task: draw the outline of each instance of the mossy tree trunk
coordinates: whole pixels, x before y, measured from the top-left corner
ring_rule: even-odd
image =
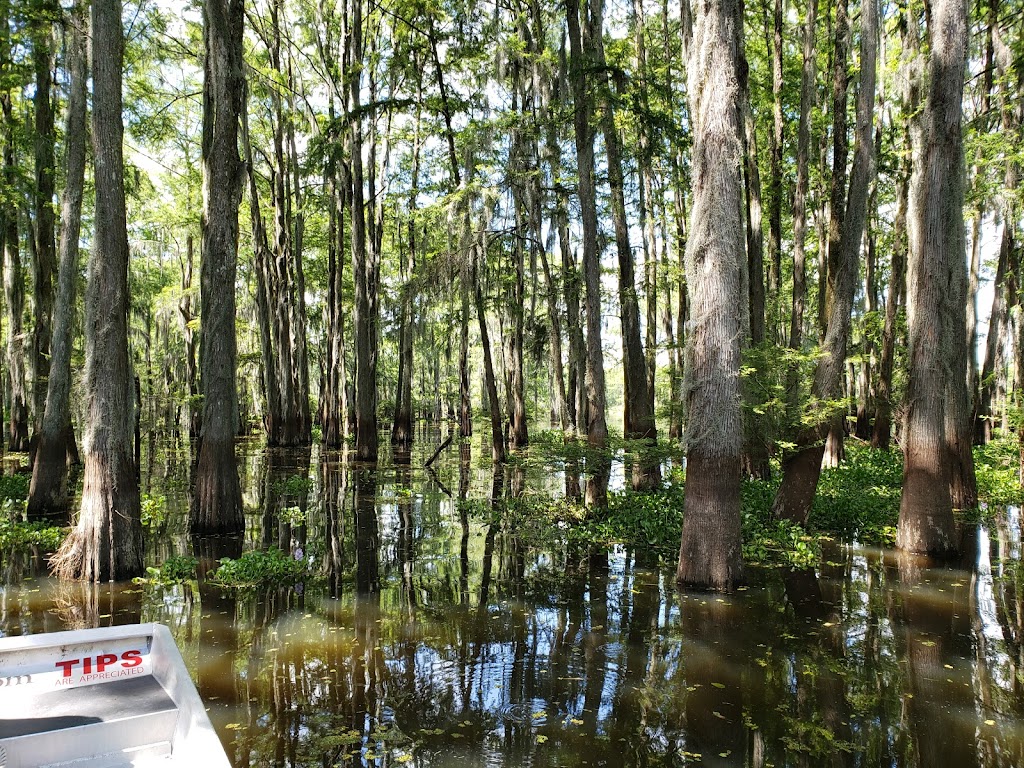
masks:
[[[52,561],[58,576],[96,581],[123,580],[143,572],[143,545],[139,490],[133,451],[133,396],[127,332],[128,302],[128,249],[123,171],[122,68],[124,42],[121,21],[121,4],[115,0],[94,0],[92,10],[92,68],[93,90],[92,134],[95,163],[95,228],[86,293],[86,394],[85,479],[77,525]]]
[[[691,329],[686,345],[687,451],[687,485],[677,578],[680,586],[725,591],[733,589],[743,578],[740,531],[740,467],[743,436],[739,381],[742,322],[740,308],[745,302],[742,274],[745,270],[746,246],[743,224],[744,189],[741,174],[743,148],[738,71],[742,41],[742,12],[739,0],[718,0],[698,5],[688,66],[688,81],[694,130],[693,161],[694,196],[686,258],[690,295]]]
[[[926,100],[921,117],[920,142],[910,194],[910,249],[908,271],[909,370],[904,444],[904,477],[896,546],[909,551],[947,557],[960,551],[953,516],[953,478],[959,474],[960,455],[951,423],[958,419],[954,393],[966,388],[966,339],[962,305],[954,308],[951,303],[964,298],[958,289],[961,272],[965,273],[963,218],[963,190],[964,160],[961,129],[963,92],[967,52],[967,10],[963,0],[940,0],[933,4],[928,29],[931,45],[927,68]]]
[[[87,11],[84,2],[78,2],[67,26],[66,64],[69,76],[69,90],[66,123],[66,181],[62,197],[59,272],[46,400],[34,458],[28,505],[29,519],[38,519],[66,514],[69,505],[67,459],[69,442],[74,442],[70,416],[71,360],[73,326],[86,158],[87,80],[86,21]]]
[[[574,106],[573,116],[578,175],[578,187],[582,224],[582,273],[585,290],[586,360],[586,434],[590,447],[602,451],[607,446],[608,432],[606,417],[606,390],[602,341],[602,321],[599,236],[597,214],[594,130],[591,121],[594,109],[593,89],[587,75],[594,70],[596,42],[594,38],[601,35],[602,0],[584,5],[575,0],[566,0],[567,26],[570,49],[569,79]],[[589,505],[604,507],[607,503],[607,461],[599,458],[587,484],[586,500]]]
[[[806,523],[816,490],[827,439],[838,452],[846,410],[835,405],[843,396],[843,384],[853,305],[857,282],[861,247],[866,223],[869,190],[874,171],[874,132],[873,128],[878,36],[878,14],[875,0],[870,0],[862,5],[860,51],[861,65],[856,108],[855,146],[848,193],[838,204],[843,211],[838,233],[830,232],[827,281],[826,322],[822,355],[816,364],[812,389],[812,404],[821,411],[815,424],[798,437],[796,451],[783,461],[783,479],[772,506],[775,517]]]
[[[967,8],[962,0],[941,0],[934,4],[929,26],[931,49],[928,64],[927,98],[922,119],[920,162],[910,188],[910,251],[907,285],[910,329],[906,427],[904,438],[903,487],[896,544],[900,549],[943,556],[954,555],[959,549],[952,513],[953,507],[964,503],[965,486],[973,480],[973,465],[963,452],[964,426],[962,409],[967,393],[967,333],[963,305],[967,278],[964,254],[964,147],[962,131],[964,84],[968,45]]]
[[[200,367],[201,371],[202,423],[190,515],[190,532],[194,535],[237,534],[244,530],[243,508],[234,446],[237,354],[235,326],[236,305],[234,287],[236,281],[238,238],[238,212],[246,172],[238,150],[240,112],[244,109],[243,0],[211,0],[204,4],[205,67],[203,97],[204,110],[202,148],[204,179],[204,205],[202,227]]]
[[[52,0],[45,0],[36,6],[32,25],[33,59],[35,74],[35,93],[33,99],[35,116],[34,135],[35,171],[34,214],[35,258],[33,262],[34,316],[35,323],[32,352],[34,369],[33,408],[37,431],[43,417],[47,392],[47,381],[50,374],[54,303],[54,281],[57,271],[57,260],[55,242],[55,213],[53,202],[55,195],[55,124],[52,100],[52,78],[54,30],[59,20],[60,10],[58,4]]]

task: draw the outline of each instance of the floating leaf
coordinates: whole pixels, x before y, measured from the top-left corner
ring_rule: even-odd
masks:
[[[724,684],[716,682],[712,682],[711,685],[716,688],[719,689],[725,689],[726,687]]]
[[[536,741],[538,744],[542,744],[546,742],[547,742],[548,738],[547,736],[540,734],[536,736]]]

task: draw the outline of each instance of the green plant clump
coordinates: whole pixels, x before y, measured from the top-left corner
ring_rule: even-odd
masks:
[[[823,470],[807,527],[771,518],[772,505],[781,478],[777,468],[773,481],[744,480],[742,486],[741,513],[744,560],[748,563],[810,567],[820,561],[820,534],[887,546],[894,546],[901,498],[903,464],[900,450],[879,451],[852,439],[846,445],[846,460],[837,468]],[[509,526],[523,539],[539,547],[560,536],[586,546],[620,545],[648,550],[669,562],[679,547],[685,489],[684,472],[674,471],[662,489],[650,492],[611,492],[607,509],[588,509],[579,501],[537,496],[505,500],[497,504],[481,501],[460,502],[472,513]],[[982,518],[986,509],[1024,501],[1024,494],[1017,479],[1018,445],[1012,440],[997,440],[975,452]],[[979,517],[978,510],[961,513],[961,520]]]
[[[851,440],[846,443],[847,458],[838,468],[823,470],[809,521],[812,529],[843,537],[884,544],[888,539],[888,529],[893,528],[898,521],[903,469],[902,455],[898,450],[880,451]]]
[[[998,438],[974,449],[974,453],[979,501],[988,509],[1010,505],[1021,505],[1024,501],[1024,491],[1019,480],[1020,445],[1015,436]]]
[[[141,496],[141,521],[143,526],[147,528],[159,528],[167,521],[167,506],[166,497],[162,495],[152,496],[143,492]]]
[[[24,522],[10,519],[7,515],[0,515],[0,548],[4,551],[26,551],[37,549],[45,553],[55,552],[63,541],[67,534],[67,529],[38,522]]]
[[[159,567],[147,567],[147,577],[141,581],[162,584],[174,584],[186,582],[196,579],[197,573],[198,560],[191,556],[170,556],[163,561]]]
[[[273,547],[267,550],[255,550],[244,553],[239,559],[224,558],[219,561],[220,565],[207,575],[210,579],[223,586],[235,588],[250,588],[264,586],[281,586],[293,584],[310,578],[312,574],[307,563],[303,560],[297,560],[277,548]]]
[[[10,503],[27,501],[31,477],[27,474],[22,474],[0,475],[0,504],[7,505],[9,501]]]
[[[308,493],[312,486],[312,480],[305,476],[297,474],[293,474],[272,483],[272,490],[279,494],[291,496],[299,496]]]

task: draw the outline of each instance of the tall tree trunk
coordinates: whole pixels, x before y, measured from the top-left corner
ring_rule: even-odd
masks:
[[[773,0],[771,34],[772,98],[773,120],[770,147],[769,215],[768,259],[769,265],[768,293],[771,310],[770,314],[774,327],[779,313],[779,297],[781,282],[782,203],[783,194],[782,183],[782,165],[784,134],[784,125],[782,98],[783,76],[783,49],[784,13],[783,0]],[[768,5],[765,1],[765,37],[769,38]],[[808,11],[809,18],[814,16]]]
[[[623,172],[620,143],[610,99],[606,99],[602,112],[602,126],[605,140],[612,213],[618,261],[618,281],[623,357],[624,391],[624,437],[656,445],[657,433],[655,421],[653,392],[648,385],[646,361],[641,339],[639,304],[637,293],[634,259],[629,239],[629,228],[626,215]],[[633,490],[647,490],[657,487],[661,480],[659,462],[649,459],[641,459],[633,463],[632,482]],[[597,43],[598,67],[605,67],[603,48]]]
[[[53,28],[59,22],[59,6],[51,0],[47,0],[36,7],[32,33],[35,76],[35,92],[34,96],[35,124],[34,140],[35,146],[35,254],[33,278],[35,327],[33,339],[33,367],[35,372],[33,398],[33,407],[37,430],[43,417],[47,393],[47,381],[50,374],[50,352],[54,304],[53,285],[57,270],[57,261],[55,248],[55,213],[53,203],[55,192],[55,124],[52,103]]]
[[[8,451],[27,451],[29,447],[29,436],[28,423],[29,417],[26,388],[25,351],[23,324],[25,289],[20,247],[19,214],[16,206],[12,204],[8,207],[5,219],[4,289],[7,312],[7,365],[10,395],[8,431]],[[14,155],[12,146],[11,159]]]
[[[310,406],[309,366],[307,344],[307,322],[305,276],[304,271],[304,242],[305,220],[300,163],[295,136],[294,95],[298,89],[294,78],[291,59],[289,54],[287,77],[289,118],[287,122],[288,151],[287,156],[290,169],[289,210],[291,214],[291,257],[294,280],[293,298],[290,304],[291,316],[290,324],[293,337],[292,373],[295,383],[295,404],[298,421],[299,444],[306,445],[312,442],[312,421]]]
[[[949,557],[957,552],[951,488],[957,471],[949,423],[960,415],[949,398],[966,385],[966,352],[966,330],[961,309],[950,309],[950,302],[963,299],[957,288],[957,272],[964,273],[962,105],[967,49],[967,11],[963,0],[939,0],[933,4],[928,29],[931,45],[928,67],[927,99],[923,109],[920,154],[911,189],[910,253],[908,279],[909,359],[906,428],[904,438],[904,479],[896,546],[912,551]]]
[[[644,246],[645,300],[646,327],[645,340],[645,358],[648,390],[651,396],[652,412],[655,404],[656,378],[658,312],[657,307],[659,250],[656,231],[658,217],[654,191],[654,172],[651,166],[653,161],[650,135],[645,124],[640,124],[640,156],[638,172],[640,177],[638,186],[640,227]],[[637,71],[644,80],[653,77],[648,67],[645,38],[647,25],[642,0],[633,0]],[[645,113],[649,113],[650,107],[647,88],[640,90],[641,106]]]
[[[1008,308],[1007,285],[1008,278],[1007,269],[1011,252],[1015,246],[1014,239],[1014,230],[1016,225],[1011,206],[1007,206],[1003,220],[1003,227],[995,277],[993,285],[993,292],[985,350],[985,355],[977,390],[978,394],[974,414],[974,441],[979,444],[985,444],[991,439],[993,422],[992,401],[996,385],[996,362],[1000,352],[999,345],[1006,345],[1006,327],[1009,323]],[[1008,185],[1007,192],[1012,191],[1013,187]]]
[[[460,313],[459,394],[460,405],[459,412],[459,431],[460,437],[467,437],[472,435],[472,409],[469,374],[469,347],[470,307],[470,292],[467,278],[463,275],[460,279],[460,298],[461,302]]]
[[[1012,308],[1019,304],[1019,297],[1015,289],[1016,275],[1011,263],[1016,260],[1018,216],[1016,193],[1019,182],[1020,167],[1015,157],[1011,155],[1005,158],[1002,199],[1000,204],[1003,229],[992,303],[983,369],[973,391],[977,392],[975,406],[975,442],[981,444],[991,439],[994,418],[992,402],[1002,370],[996,364],[1001,343],[1004,349]],[[1019,76],[1014,79],[1014,62],[1012,52],[1004,40],[998,22],[999,0],[989,2],[989,48],[987,52],[986,81],[984,106],[988,105],[993,78],[993,62],[999,77],[999,98],[1001,109],[1000,127],[1004,136],[1018,136],[1020,128],[1020,107],[1014,104],[1020,94],[1011,94],[1010,82],[1021,83]],[[968,320],[969,329],[968,351],[974,350],[976,333],[976,305]],[[975,227],[975,244],[979,240],[980,220]],[[971,285],[976,285],[976,278],[972,259]],[[971,298],[977,303],[976,289]]]
[[[670,415],[670,438],[677,440],[682,438],[685,420],[685,398],[684,393],[686,328],[689,316],[689,306],[685,260],[687,244],[686,211],[686,201],[684,185],[689,186],[688,180],[684,178],[680,153],[676,152],[672,156],[674,198],[673,215],[675,222],[675,233],[674,240],[677,259],[676,271],[677,275],[677,303],[675,309],[678,334],[674,350],[676,375],[672,388],[672,407]]]
[[[565,321],[568,350],[567,360],[568,372],[562,371],[563,383],[559,385],[567,424],[565,430],[581,434],[586,412],[584,402],[586,354],[584,337],[580,319],[580,282],[571,245],[568,212],[568,191],[563,184],[556,184],[554,192],[554,200],[551,225],[558,238],[561,292],[565,301]],[[547,127],[546,152],[550,168],[550,176],[553,181],[561,178],[563,163],[558,131],[554,122],[550,121]],[[557,75],[549,101],[556,103],[568,98],[567,87],[567,66],[563,41]],[[557,320],[556,297],[549,294],[549,310]],[[555,281],[548,279],[549,292],[555,290]]]
[[[811,395],[819,406],[831,412],[799,437],[797,451],[783,461],[783,480],[773,503],[773,515],[805,524],[810,511],[819,479],[826,439],[842,430],[841,424],[846,412],[845,406],[837,411],[828,404],[841,398],[853,303],[858,274],[859,257],[866,221],[868,194],[874,171],[874,132],[872,126],[875,96],[878,31],[878,12],[875,0],[868,0],[862,5],[861,26],[861,62],[856,111],[855,147],[848,195],[845,202],[842,227],[833,245],[830,237],[828,281],[827,324],[822,357],[817,361]]]
[[[248,178],[250,214],[254,255],[254,271],[256,279],[256,310],[261,352],[262,392],[265,401],[264,420],[264,430],[271,446],[277,445],[274,436],[278,434],[281,411],[280,396],[275,368],[275,336],[271,320],[271,307],[272,303],[270,266],[271,256],[267,232],[260,205],[256,168],[253,161],[253,153],[248,121],[248,109],[242,111],[241,118],[242,138]]]
[[[549,326],[549,359],[551,366],[551,405],[554,423],[562,432],[564,436],[568,435],[570,427],[569,410],[567,405],[562,346],[562,331],[558,300],[561,293],[548,259],[548,251],[552,248],[545,248],[540,251],[541,263],[545,278],[547,311]],[[552,235],[555,228],[551,226]]]
[[[201,369],[202,421],[189,524],[191,535],[237,534],[244,531],[244,517],[234,444],[236,393],[235,281],[237,269],[238,211],[241,201],[245,169],[239,156],[238,141],[240,113],[245,107],[243,39],[243,0],[210,0],[204,4],[204,68],[202,153],[204,174],[204,204],[202,228],[200,365]]]
[[[590,121],[593,99],[587,80],[587,73],[593,65],[594,35],[602,35],[602,30],[593,20],[602,18],[599,0],[582,8],[578,0],[567,0],[566,4],[571,56],[570,78],[574,107],[574,133],[576,146],[582,226],[582,264],[583,280],[586,290],[586,376],[587,410],[586,418],[588,443],[592,448],[602,449],[607,445],[608,433],[606,419],[606,392],[602,340],[602,318],[594,151],[594,136]],[[601,460],[587,487],[587,503],[599,507],[606,506],[607,476]]]
[[[325,308],[327,335],[325,361],[325,387],[321,395],[321,424],[324,444],[332,448],[342,447],[348,431],[348,402],[345,339],[345,315],[343,303],[344,287],[344,269],[347,238],[345,224],[348,213],[348,185],[346,180],[339,178],[339,174],[344,175],[344,163],[336,157],[331,157],[326,170],[327,184],[330,194],[328,259],[328,294]],[[334,116],[333,102],[329,108],[329,114]]]
[[[535,168],[535,142],[528,137],[536,130],[531,124],[534,93],[532,78],[523,56],[515,56],[511,62],[510,87],[512,91],[511,113],[515,122],[511,128],[509,165],[516,232],[511,247],[512,279],[509,283],[509,298],[506,313],[511,321],[506,343],[507,404],[509,420],[508,443],[513,450],[528,445],[528,428],[526,416],[526,386],[524,366],[524,332],[527,312],[533,315],[533,307],[526,306],[526,243],[528,239],[533,276],[536,281],[536,244],[541,240],[540,223],[533,215],[532,197],[540,193]],[[522,19],[519,32],[528,46],[532,46],[536,36],[524,28]],[[535,302],[535,289],[531,296]]]
[[[506,457],[503,429],[503,423],[491,348],[490,336],[488,331],[482,286],[482,268],[484,264],[485,241],[475,245],[471,278],[473,286],[475,306],[478,320],[484,364],[484,382],[491,424],[492,460],[497,463],[505,461]]]
[[[766,343],[766,307],[764,269],[764,240],[761,184],[757,158],[758,153],[756,127],[751,103],[746,56],[741,48],[738,76],[739,90],[739,111],[743,125],[744,179],[746,210],[747,268],[745,272],[749,311],[743,317],[744,344],[757,349]],[[767,480],[770,476],[768,430],[760,413],[763,409],[763,390],[752,386],[764,373],[756,361],[754,374],[745,378],[741,384],[743,399],[750,407],[744,415],[744,441],[741,464],[743,473],[749,477]]]
[[[300,204],[292,180],[292,167],[298,163],[292,156],[288,137],[291,117],[285,108],[285,97],[277,87],[270,91],[273,108],[273,157],[270,186],[274,217],[274,244],[267,265],[270,269],[267,281],[271,294],[270,304],[275,353],[274,359],[276,374],[279,412],[275,421],[277,431],[267,436],[270,445],[294,446],[308,443],[311,439],[308,397],[308,375],[306,371],[304,294],[303,277],[301,266],[301,217],[295,213]],[[282,57],[282,27],[288,23],[282,19],[283,5],[282,0],[274,0],[270,7],[271,38],[269,47],[272,67],[289,86],[291,78]]]
[[[948,138],[954,189],[950,193],[951,202],[940,219],[947,228],[944,242],[946,249],[946,284],[950,291],[943,308],[946,315],[942,328],[943,359],[948,362],[950,374],[946,382],[946,414],[945,423],[947,450],[951,464],[950,490],[953,509],[970,510],[978,506],[978,493],[973,454],[973,423],[972,394],[969,388],[969,358],[976,353],[967,346],[966,304],[968,300],[968,275],[964,256],[966,247],[963,214],[965,165],[960,120],[957,120],[957,134]],[[962,116],[962,97],[956,106],[956,116]],[[954,118],[949,111],[946,120],[951,122]],[[959,94],[963,93],[962,76]]]
[[[881,343],[876,409],[872,435],[872,447],[883,450],[888,449],[891,441],[893,401],[893,375],[897,329],[897,317],[906,291],[907,211],[910,170],[907,166],[897,188],[897,210],[893,228],[896,239],[892,252],[889,284]]]
[[[124,42],[121,19],[121,4],[116,0],[92,0],[92,70],[93,92],[92,130],[95,174],[95,229],[86,294],[86,401],[85,478],[77,526],[63,543],[52,564],[61,578],[79,578],[92,581],[120,580],[139,575],[143,570],[143,545],[139,489],[132,452],[132,381],[127,338],[128,296],[128,249],[123,171],[122,68]]]
[[[851,33],[848,12],[848,0],[840,0],[836,7],[834,27],[833,91],[832,110],[833,123],[832,176],[830,183],[828,246],[822,284],[824,289],[819,295],[819,319],[825,343],[832,310],[836,280],[832,274],[840,268],[840,262],[846,255],[842,250],[841,240],[845,229],[848,158],[849,141],[847,129],[848,77],[848,60]],[[844,456],[845,419],[834,418],[830,426],[823,454],[824,465],[831,467],[837,467]]]
[[[28,412],[25,389],[24,342],[22,328],[22,318],[24,310],[24,284],[20,248],[19,212],[17,203],[18,171],[16,152],[16,129],[11,92],[7,90],[0,94],[0,109],[2,113],[4,133],[3,144],[4,182],[8,192],[3,202],[3,239],[4,243],[3,270],[7,335],[7,368],[10,397],[8,432],[8,448],[13,451],[28,450]],[[0,70],[6,73],[11,64],[5,45],[3,66]]]
[[[195,333],[193,325],[194,316],[192,307],[194,264],[194,239],[191,232],[186,237],[186,251],[185,258],[181,265],[182,281],[181,279],[182,293],[178,306],[185,349],[185,370],[187,393],[188,435],[191,449],[195,452],[198,448],[201,425],[201,406],[199,402],[199,393],[197,369],[197,355]]]
[[[509,446],[514,449],[525,447],[528,443],[528,429],[526,417],[526,385],[524,373],[524,336],[526,307],[525,302],[525,256],[522,238],[517,236],[512,248],[514,276],[512,283],[512,294],[509,308],[512,319],[512,325],[508,339],[507,372],[508,385],[507,392],[507,403],[509,411]],[[516,210],[517,232],[528,232],[524,214],[525,202],[519,198],[515,203]],[[514,197],[521,198],[523,194],[514,192]]]
[[[412,182],[409,195],[406,252],[406,258],[401,261],[400,323],[399,328],[398,362],[399,366],[391,444],[401,451],[408,451],[413,440],[412,382],[413,374],[413,339],[414,327],[413,306],[414,278],[416,265],[417,233],[416,210],[419,191],[421,125],[421,112],[417,107],[412,154]],[[422,101],[422,82],[417,93]]]
[[[355,335],[355,378],[356,452],[359,460],[376,462],[378,453],[376,401],[376,320],[372,313],[375,304],[373,275],[374,271],[372,232],[369,240],[367,230],[367,207],[364,184],[364,134],[360,109],[361,76],[351,77],[347,108],[353,116],[350,130],[351,154],[349,159],[351,171],[351,191],[352,239],[351,248],[355,293],[353,320]],[[348,65],[357,68],[362,67],[363,53],[363,21],[361,0],[353,0],[349,9],[346,58]]]
[[[760,175],[758,165],[758,152],[756,126],[750,96],[748,69],[745,55],[742,49],[739,54],[741,58],[738,75],[740,101],[739,106],[742,123],[744,188],[746,206],[747,280],[749,318],[743,330],[749,335],[750,344],[757,346],[765,342],[765,296],[763,211]]]
[[[739,381],[741,332],[742,276],[746,254],[742,227],[743,191],[740,173],[743,147],[737,76],[742,42],[742,11],[738,0],[715,0],[697,6],[693,44],[688,63],[688,78],[693,126],[693,159],[694,199],[686,256],[692,318],[687,347],[687,483],[677,580],[683,586],[716,590],[732,590],[743,578],[740,527],[740,461],[742,434]]]
[[[67,513],[70,503],[67,466],[68,441],[74,442],[70,413],[71,358],[75,299],[79,257],[79,243],[86,160],[87,80],[87,7],[84,0],[78,0],[67,24],[66,65],[69,78],[69,89],[66,122],[66,181],[62,196],[59,279],[46,401],[34,461],[28,504],[29,520],[63,516]]]
[[[875,345],[874,336],[865,329],[861,334],[861,359],[857,367],[856,438],[865,441],[870,440],[872,431],[871,422],[871,414],[874,410],[874,390],[872,384],[875,355]],[[868,316],[874,316],[877,312],[878,293],[877,288],[878,275],[877,264],[877,242],[873,216],[869,214],[866,236],[865,255],[865,308]],[[872,184],[872,190],[869,196],[869,210],[877,210],[876,186]],[[881,142],[881,133],[879,129],[876,133],[876,148]]]
[[[804,335],[804,318],[807,290],[806,256],[807,198],[809,187],[809,159],[811,144],[811,113],[815,99],[815,47],[818,0],[808,0],[804,24],[800,94],[800,112],[797,143],[797,175],[793,206],[793,288],[788,346],[792,351],[802,350]],[[787,406],[792,424],[799,422],[799,365],[791,363],[787,372]]]

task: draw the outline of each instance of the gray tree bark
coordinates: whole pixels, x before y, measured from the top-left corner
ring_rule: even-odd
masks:
[[[194,535],[239,534],[245,526],[234,444],[235,428],[237,349],[235,327],[236,302],[234,289],[237,269],[238,216],[246,170],[239,156],[238,139],[241,110],[245,109],[245,83],[243,45],[243,0],[209,0],[203,5],[205,50],[203,102],[204,110],[202,145],[204,192],[202,227],[200,367],[201,371],[202,423],[190,515],[190,532]]]
[[[815,99],[815,47],[818,0],[808,0],[803,31],[800,97],[800,112],[797,141],[797,174],[793,205],[793,287],[788,348],[797,352],[802,348],[807,285],[806,264],[807,199],[809,188],[809,176],[811,129],[811,112]],[[787,399],[793,422],[797,420],[796,410],[799,403],[799,377],[798,366],[791,365],[787,377]]]
[[[59,20],[59,6],[51,0],[47,0],[36,7],[32,33],[35,80],[34,110],[35,191],[34,203],[35,215],[35,255],[33,277],[34,303],[33,366],[34,370],[33,409],[37,430],[43,417],[47,392],[47,380],[50,374],[50,351],[53,328],[54,294],[53,285],[57,270],[57,261],[55,245],[55,212],[53,204],[55,193],[55,136],[52,97],[53,36],[55,26]]]
[[[940,556],[952,556],[960,550],[955,531],[951,487],[957,470],[954,461],[957,447],[951,444],[949,423],[958,417],[956,406],[948,401],[952,393],[966,385],[966,333],[958,273],[964,273],[963,192],[962,102],[967,52],[967,9],[963,0],[938,0],[932,5],[928,33],[932,44],[927,69],[927,96],[922,115],[921,142],[911,192],[910,252],[908,270],[909,369],[904,454],[904,478],[896,546],[906,550]],[[950,305],[960,299],[959,311]]]
[[[86,294],[86,393],[85,478],[77,525],[51,562],[58,576],[96,581],[122,580],[143,572],[143,546],[139,489],[132,444],[134,407],[127,335],[128,299],[128,249],[123,170],[122,76],[123,40],[120,2],[116,0],[94,0],[92,7],[92,69],[93,93],[92,132],[96,191],[95,228]]]
[[[584,7],[576,0],[567,0],[566,4],[571,57],[570,80],[574,106],[574,125],[582,225],[582,269],[585,288],[587,428],[588,444],[594,448],[603,448],[607,445],[606,396],[601,323],[600,253],[598,242],[594,148],[594,134],[590,119],[593,109],[593,98],[588,85],[587,71],[593,66],[593,35],[601,35],[601,28],[593,22],[601,17],[600,8],[591,3]],[[607,470],[599,460],[587,486],[587,503],[601,508],[606,505]]]
[[[87,5],[79,0],[67,22],[66,67],[70,78],[66,122],[66,180],[62,196],[61,227],[59,244],[60,260],[47,394],[34,460],[28,503],[28,515],[31,520],[67,514],[69,505],[67,461],[67,442],[75,440],[71,429],[70,406],[72,340],[86,156],[87,86]]]
[[[687,450],[687,483],[677,580],[681,586],[722,591],[732,590],[743,578],[740,529],[740,459],[743,437],[739,382],[741,330],[740,306],[744,303],[742,275],[746,258],[743,218],[743,186],[740,172],[743,154],[738,75],[742,29],[741,3],[736,0],[715,0],[698,4],[688,65],[688,78],[694,139],[692,164],[694,196],[686,258],[690,295],[690,322],[686,348]]]
[[[841,423],[847,409],[836,409],[833,404],[842,397],[843,379],[859,265],[859,257],[865,228],[868,196],[874,169],[874,133],[872,125],[874,111],[878,33],[878,13],[876,0],[867,0],[862,4],[860,55],[861,62],[856,111],[855,148],[847,195],[837,240],[830,239],[827,284],[827,321],[822,356],[816,365],[812,389],[813,405],[824,410],[816,425],[799,436],[797,450],[783,461],[783,480],[773,504],[773,515],[805,524],[810,511],[821,471],[822,457],[829,434],[841,433]],[[839,214],[833,209],[833,218]]]
[[[4,91],[0,96],[0,110],[3,118],[4,136],[3,156],[5,186],[11,191],[4,201],[2,218],[4,247],[3,268],[7,337],[7,369],[10,398],[8,429],[8,449],[14,451],[28,451],[28,410],[26,391],[22,318],[24,311],[24,281],[20,248],[19,212],[16,191],[18,187],[15,126],[11,91]],[[3,65],[0,70],[6,72],[11,65],[5,44]]]
[[[374,274],[375,274],[373,239],[368,236],[367,208],[364,186],[364,133],[360,111],[361,76],[352,76],[348,94],[347,111],[353,115],[350,131],[351,153],[349,160],[351,171],[351,253],[355,291],[353,322],[355,333],[355,404],[356,426],[355,445],[358,458],[363,461],[377,461],[378,445],[376,404],[376,318],[374,312],[376,305]],[[361,0],[352,0],[347,15],[347,46],[345,55],[348,66],[358,68],[362,66],[363,54],[363,21]]]

